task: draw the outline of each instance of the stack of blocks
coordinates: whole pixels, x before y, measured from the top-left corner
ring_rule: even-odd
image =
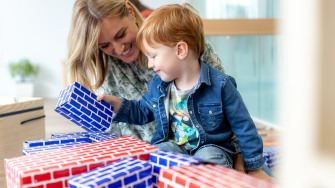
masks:
[[[152,180],[151,169],[152,169],[151,165],[147,162],[130,158],[127,158],[113,163],[82,174],[74,177],[69,180],[70,188],[89,187],[128,187],[137,188],[152,187]]]
[[[26,141],[25,146],[26,153],[31,155],[5,159],[7,184],[10,187],[44,188],[61,187],[102,187],[206,187],[272,187],[272,184],[259,180],[225,167],[213,165],[198,165],[202,160],[185,155],[164,151],[160,151],[155,147],[129,136],[120,138],[104,132],[109,126],[113,116],[113,107],[103,101],[97,101],[95,95],[82,86],[75,82],[61,92],[55,111],[90,132],[63,134],[55,134],[49,139],[34,141]]]
[[[80,83],[75,82],[66,88],[61,91],[55,110],[57,112],[81,127],[87,131],[105,131],[110,125],[112,119],[113,111],[113,107],[104,101],[96,101],[97,96],[93,93],[79,84]]]
[[[169,169],[162,169],[160,173],[159,182],[159,188],[168,188],[172,187],[177,188],[215,188],[222,187],[255,188],[253,187],[270,188],[275,187],[274,184],[269,183],[265,181],[257,179],[248,175],[223,166],[215,165],[193,165],[189,166],[174,167]]]
[[[158,151],[158,148],[129,136],[127,137],[117,138],[103,141],[80,145],[79,146],[53,150],[31,155],[5,159],[7,186],[12,187],[46,188],[47,187],[68,187],[68,179],[73,176],[83,173],[119,160],[128,157],[145,161],[149,161],[149,154],[152,152]]]
[[[202,162],[203,160],[192,157],[192,156],[180,154],[172,152],[164,151],[159,151],[157,152],[152,153],[151,152],[149,161],[153,168],[152,169],[153,186],[157,188],[158,184],[159,174],[161,169],[165,169],[176,166],[186,166],[197,163]]]

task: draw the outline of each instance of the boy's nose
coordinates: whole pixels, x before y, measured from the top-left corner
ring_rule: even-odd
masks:
[[[151,69],[154,67],[154,63],[150,60],[148,60],[148,68]]]

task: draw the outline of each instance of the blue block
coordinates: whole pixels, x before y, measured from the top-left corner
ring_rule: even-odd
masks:
[[[88,143],[92,142],[91,141],[89,137],[77,136],[72,136],[74,137],[60,138],[51,138],[47,139],[31,140],[26,141],[23,143],[23,147],[24,149],[28,148],[41,146],[54,145],[65,143],[73,142],[77,142],[84,141]]]
[[[94,142],[107,140],[110,139],[119,138],[118,136],[114,135],[110,135],[110,133],[102,131],[98,131],[94,132],[79,132],[67,133],[51,134],[51,138],[60,138],[64,139],[66,138],[70,140],[71,138],[76,137],[83,137],[83,138],[77,138],[77,141],[81,141],[84,138],[85,138],[84,140],[88,138],[90,142]],[[64,142],[65,141],[61,142],[64,143]]]
[[[280,162],[279,147],[277,146],[270,146],[263,149],[263,155],[264,155],[266,159],[265,163],[269,168],[270,169],[274,168],[274,167],[278,166],[279,160]]]
[[[56,106],[55,111],[78,125],[87,131],[105,131],[109,127],[111,122],[111,118],[113,114],[113,107],[104,101],[100,101],[100,102],[96,100],[96,96],[88,90],[79,84],[80,83],[75,82],[63,90],[61,92]]]
[[[90,140],[94,142],[107,140],[110,139],[118,138],[118,136],[114,135],[90,135],[89,138],[92,139]]]
[[[152,187],[152,179],[151,170],[152,166],[147,162],[131,158],[126,158],[115,162],[95,169],[78,175],[70,178],[68,182],[70,187],[115,187]]]
[[[72,142],[60,144],[50,145],[48,145],[33,147],[23,149],[23,155],[29,155],[39,153],[46,151],[48,151],[58,149],[64,148],[77,146],[80,145],[90,143],[86,141],[81,141],[77,142]]]
[[[150,154],[149,158],[149,162],[152,166],[152,183],[153,187],[158,187],[159,172],[162,167],[164,169],[169,168],[175,166],[187,166],[192,164],[201,162],[203,161],[202,159],[198,159],[191,156],[167,151],[158,151]]]

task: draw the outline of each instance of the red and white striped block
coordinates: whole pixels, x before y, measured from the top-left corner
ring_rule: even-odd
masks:
[[[172,188],[170,187],[179,188],[216,188],[220,187],[239,188],[253,188],[257,187],[266,188],[274,188],[275,185],[262,180],[257,179],[246,174],[241,173],[232,169],[223,166],[215,165],[193,165],[189,166],[174,167],[169,169],[161,169],[160,173],[159,182],[159,188]]]
[[[45,188],[68,187],[68,179],[71,177],[111,163],[127,157],[148,161],[150,153],[153,152],[158,151],[158,148],[130,136],[127,136],[88,144],[56,150],[48,151],[42,153],[5,159],[6,174],[7,184],[8,188]]]

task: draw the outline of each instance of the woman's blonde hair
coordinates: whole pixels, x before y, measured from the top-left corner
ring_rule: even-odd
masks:
[[[176,4],[163,6],[157,9],[152,13],[149,16],[143,23],[138,33],[137,37],[137,44],[141,51],[146,52],[146,50],[143,45],[143,41],[146,41],[148,45],[154,48],[160,47],[156,45],[162,44],[171,47],[175,46],[182,41],[186,43],[191,50],[199,57],[204,53],[205,47],[205,43],[203,27],[202,19],[200,17],[195,11],[197,10],[189,4],[186,3],[182,5]]]
[[[128,9],[126,6],[127,2],[134,9],[135,15],[138,21],[138,25],[141,26],[143,19],[138,11],[133,4],[132,4],[127,0],[77,0],[74,5],[70,31],[68,38],[68,51],[66,65],[69,76],[69,81],[72,82],[76,81],[91,91],[98,89],[103,83],[108,71],[108,66],[107,55],[102,52],[98,47],[98,40],[100,33],[102,20],[111,17],[116,17],[122,18],[129,15]]]

